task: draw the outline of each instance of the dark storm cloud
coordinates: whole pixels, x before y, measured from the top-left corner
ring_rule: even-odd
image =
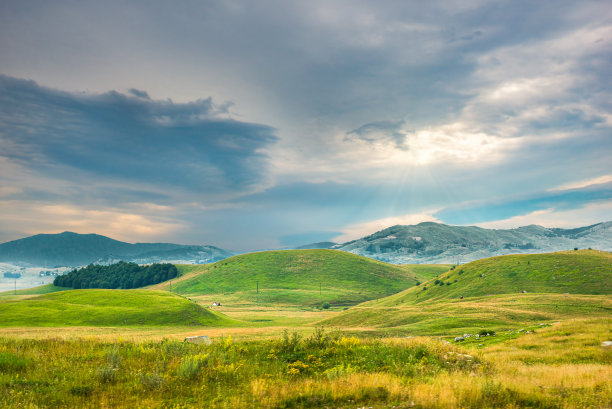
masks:
[[[33,82],[0,75],[0,137],[4,148],[0,154],[30,169],[68,179],[83,176],[134,183],[138,182],[211,194],[249,190],[260,183],[266,176],[266,156],[258,151],[275,142],[274,130],[267,126],[219,118],[225,109],[219,108],[209,98],[188,103],[150,100],[144,91],[131,90],[131,96],[113,92],[95,95],[66,93],[42,87]],[[133,188],[117,190],[117,194],[133,198],[151,196]]]

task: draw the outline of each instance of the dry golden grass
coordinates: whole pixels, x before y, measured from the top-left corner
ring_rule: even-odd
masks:
[[[414,350],[420,348],[429,351],[430,356],[449,360],[450,364],[434,372],[420,371],[418,364],[415,375],[406,377],[391,373],[382,368],[377,372],[347,370],[332,376],[306,376],[293,378],[271,373],[248,380],[243,393],[225,396],[224,401],[214,404],[201,398],[183,407],[193,407],[197,404],[208,404],[212,407],[242,408],[315,407],[357,407],[364,404],[377,408],[505,408],[539,407],[544,408],[612,408],[612,349],[601,348],[602,341],[612,340],[612,318],[592,318],[563,321],[528,334],[480,349],[474,343],[469,350],[462,344],[450,344],[433,337],[391,338],[382,340],[382,344]],[[80,339],[96,343],[124,345],[136,342],[135,348],[151,349],[151,343],[165,339],[181,340],[185,336],[205,334],[217,339],[230,336],[234,339],[256,340],[279,336],[283,326],[260,328],[224,328],[196,330],[185,328],[147,328],[143,329],[123,328],[17,328],[0,330],[0,337],[8,339],[48,339],[69,340]],[[105,395],[98,406],[103,407],[157,407],[160,403],[153,397],[130,397],[120,400]],[[338,348],[357,347],[367,341],[349,337],[337,340]],[[87,353],[89,342],[84,342],[82,354]],[[24,407],[28,407],[27,401],[19,400]],[[468,367],[456,364],[468,362]]]

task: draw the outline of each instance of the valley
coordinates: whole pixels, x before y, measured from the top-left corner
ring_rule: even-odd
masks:
[[[349,407],[471,407],[605,407],[612,402],[612,350],[601,345],[612,338],[612,253],[587,250],[488,258],[461,265],[392,265],[337,250],[316,249],[261,252],[236,256],[208,265],[178,265],[179,277],[141,289],[67,289],[49,285],[0,294],[0,406],[61,406],[270,408]],[[193,345],[182,341],[187,337],[208,335],[212,345]]]

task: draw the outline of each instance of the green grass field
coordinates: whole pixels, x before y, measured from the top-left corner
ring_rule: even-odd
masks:
[[[217,313],[201,307],[188,299],[163,291],[141,290],[111,290],[92,289],[88,290],[75,290],[55,292],[21,300],[0,301],[0,327],[42,326],[99,326],[103,327],[124,326],[156,326],[160,325],[183,326],[217,326],[236,325],[234,321]]]
[[[455,268],[427,282],[394,295],[361,304],[335,317],[325,320],[323,324],[344,327],[372,327],[374,332],[405,334],[436,334],[441,335],[476,331],[485,328],[502,330],[520,326],[587,316],[608,317],[612,314],[612,282],[612,253],[584,250],[544,254],[503,256],[475,261]]]
[[[466,344],[450,344],[434,338],[393,338],[363,339],[317,330],[306,338],[290,333],[268,340],[234,342],[228,337],[219,339],[211,345],[195,345],[170,340],[114,341],[85,338],[68,340],[53,336],[42,339],[23,339],[0,336],[0,406],[10,408],[24,407],[215,408],[414,408],[604,408],[612,406],[612,352],[599,345],[609,338],[612,322],[609,318],[602,320],[585,319],[569,321],[542,328],[531,334],[524,333],[484,348]]]
[[[607,295],[612,293],[612,253],[590,250],[580,250],[554,253],[504,256],[482,259],[460,266],[441,275],[435,279],[385,300],[385,305],[397,305],[409,302],[419,302],[457,298],[502,294],[531,293],[558,293]]]
[[[215,299],[223,303],[240,304],[268,304],[302,306],[320,306],[324,301],[336,305],[353,305],[364,301],[394,294],[447,270],[448,266],[440,265],[397,266],[377,261],[345,252],[330,250],[288,250],[286,251],[270,251],[240,255],[210,265],[190,266],[180,266],[181,277],[172,281],[172,291],[184,295],[191,297],[208,295],[207,300]],[[171,285],[167,282],[150,288],[169,290]]]
[[[612,350],[601,343],[612,340],[611,253],[576,251],[537,255],[495,257],[457,266],[390,266],[383,263],[364,264],[357,255],[317,250],[312,254],[285,252],[254,253],[257,257],[235,258],[210,266],[180,266],[182,276],[173,281],[172,290],[184,291],[190,298],[163,291],[170,283],[155,285],[161,290],[81,290],[59,291],[51,285],[0,296],[0,407],[21,407],[342,408],[601,408],[612,407]],[[385,297],[365,302],[346,310],[339,303],[327,310],[318,307],[333,296],[351,303],[378,293],[389,294],[389,282],[398,279],[410,288]],[[210,335],[213,345],[194,345],[181,341],[189,335]],[[250,271],[260,280],[260,299],[246,288]],[[454,342],[454,336],[496,331],[495,335]],[[325,277],[333,284],[317,299],[318,279]],[[222,308],[201,308],[215,298],[223,302]],[[411,288],[418,279],[423,284]]]

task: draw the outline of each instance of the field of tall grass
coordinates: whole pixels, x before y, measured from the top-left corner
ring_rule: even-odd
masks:
[[[371,407],[378,408],[507,408],[528,407],[551,408],[604,408],[612,406],[612,351],[601,346],[602,342],[612,338],[612,319],[583,319],[567,321],[482,348],[474,343],[462,344],[435,338],[363,338],[318,329],[307,336],[289,332],[273,339],[235,342],[231,337],[216,338],[211,345],[195,345],[175,340],[106,340],[89,337],[62,339],[49,333],[43,339],[26,339],[10,336],[0,337],[0,407],[131,407],[290,408],[324,407],[343,408]]]

